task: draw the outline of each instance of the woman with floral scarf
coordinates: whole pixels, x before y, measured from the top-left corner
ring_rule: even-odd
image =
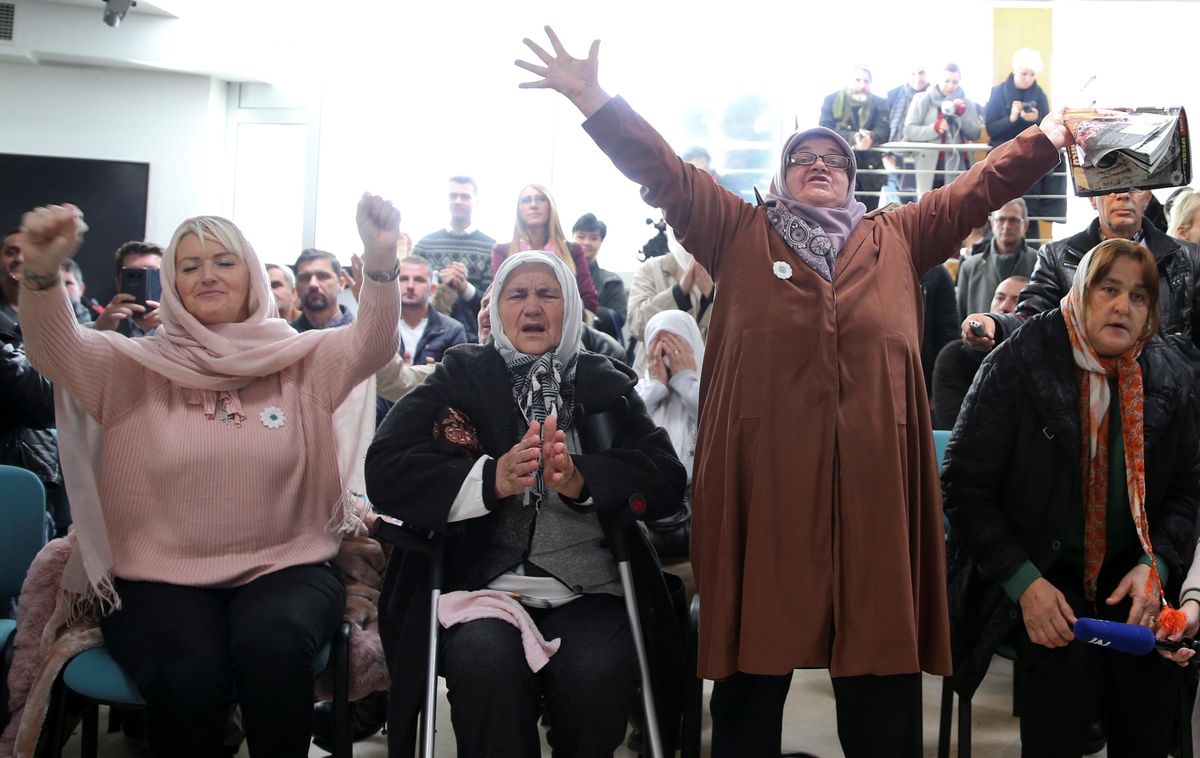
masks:
[[[1071,628],[1078,617],[1091,617],[1157,628],[1180,614],[1170,607],[1193,549],[1196,507],[1200,500],[1200,453],[1190,370],[1182,354],[1158,336],[1158,272],[1151,252],[1128,240],[1107,240],[1084,256],[1061,307],[1033,318],[985,360],[966,399],[947,450],[943,477],[944,507],[951,523],[951,613],[957,690],[973,692],[995,648],[1009,638],[1017,651],[1023,756],[1081,756],[1090,723],[1099,712],[1107,728],[1109,756],[1166,756],[1170,739],[1169,721],[1178,697],[1178,672],[1158,656],[1138,657],[1076,642]]]

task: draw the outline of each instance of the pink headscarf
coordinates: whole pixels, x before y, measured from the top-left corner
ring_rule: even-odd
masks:
[[[776,174],[772,180],[767,198],[783,205],[794,215],[811,224],[818,224],[831,241],[834,255],[840,251],[849,235],[865,215],[866,206],[854,198],[856,165],[854,152],[847,141],[836,132],[823,126],[794,133],[784,145]],[[831,208],[803,204],[792,197],[787,187],[786,178],[789,169],[788,158],[804,140],[813,137],[828,137],[837,143],[842,153],[851,159],[846,171],[849,181],[847,195],[840,206]]]
[[[159,311],[161,326],[150,336],[133,340],[113,332],[96,332],[108,340],[112,348],[175,384],[192,390],[192,402],[211,418],[221,401],[239,424],[244,421],[238,391],[258,379],[274,374],[303,359],[333,332],[316,330],[299,333],[277,315],[268,275],[250,244],[232,222],[213,215],[186,219],[175,232],[162,260],[163,291]],[[97,595],[106,609],[120,606],[111,578],[112,554],[97,487],[101,441],[100,426],[61,386],[54,387],[61,456],[78,543],[63,573],[63,589],[85,596]],[[243,259],[250,273],[249,314],[245,321],[205,326],[187,311],[177,292],[175,258],[180,240],[193,233],[204,242],[212,239]],[[333,415],[340,475],[347,491],[363,492],[361,464],[374,425],[359,423],[374,414],[374,377],[357,386]],[[342,530],[353,502],[345,496],[331,506],[331,526]]]

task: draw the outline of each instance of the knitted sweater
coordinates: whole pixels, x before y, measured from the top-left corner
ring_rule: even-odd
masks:
[[[426,236],[415,244],[413,252],[429,261],[434,271],[439,271],[453,262],[461,262],[467,266],[467,280],[481,291],[485,290],[491,282],[493,273],[491,257],[495,240],[476,229],[468,234],[454,234],[444,228]]]
[[[336,554],[341,537],[329,524],[342,494],[331,414],[353,389],[396,354],[400,295],[395,283],[383,284],[365,281],[358,320],[330,335],[300,361],[279,372],[257,379],[238,391],[246,419],[241,425],[208,418],[192,400],[192,393],[110,347],[104,335],[77,325],[64,288],[22,292],[22,311],[29,359],[49,379],[67,389],[102,429],[101,466],[97,486],[112,550],[114,575],[122,578],[195,586],[237,586],[285,567],[328,561]],[[279,428],[269,428],[260,415],[268,408],[281,409],[287,417]]]

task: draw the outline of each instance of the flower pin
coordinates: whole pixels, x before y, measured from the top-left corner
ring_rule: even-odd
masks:
[[[270,429],[279,429],[283,426],[287,419],[285,412],[281,409],[276,407],[268,407],[261,411],[260,416],[261,423],[266,427]]]
[[[772,269],[775,276],[782,280],[787,280],[791,278],[793,274],[793,269],[789,264],[783,261],[776,261],[773,265]]]

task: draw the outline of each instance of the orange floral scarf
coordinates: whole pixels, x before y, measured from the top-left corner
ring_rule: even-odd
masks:
[[[1085,521],[1084,538],[1085,549],[1084,592],[1089,601],[1095,600],[1099,575],[1106,549],[1106,508],[1108,499],[1110,378],[1116,377],[1129,506],[1139,540],[1150,561],[1151,574],[1145,590],[1148,595],[1157,592],[1162,599],[1162,586],[1150,540],[1145,507],[1145,478],[1143,412],[1144,393],[1141,368],[1137,360],[1147,339],[1140,339],[1122,355],[1112,358],[1101,358],[1090,344],[1085,327],[1086,311],[1084,284],[1092,256],[1090,252],[1080,262],[1071,289],[1060,303],[1070,342],[1075,365],[1079,368],[1080,393],[1079,408],[1083,440],[1081,456]]]

